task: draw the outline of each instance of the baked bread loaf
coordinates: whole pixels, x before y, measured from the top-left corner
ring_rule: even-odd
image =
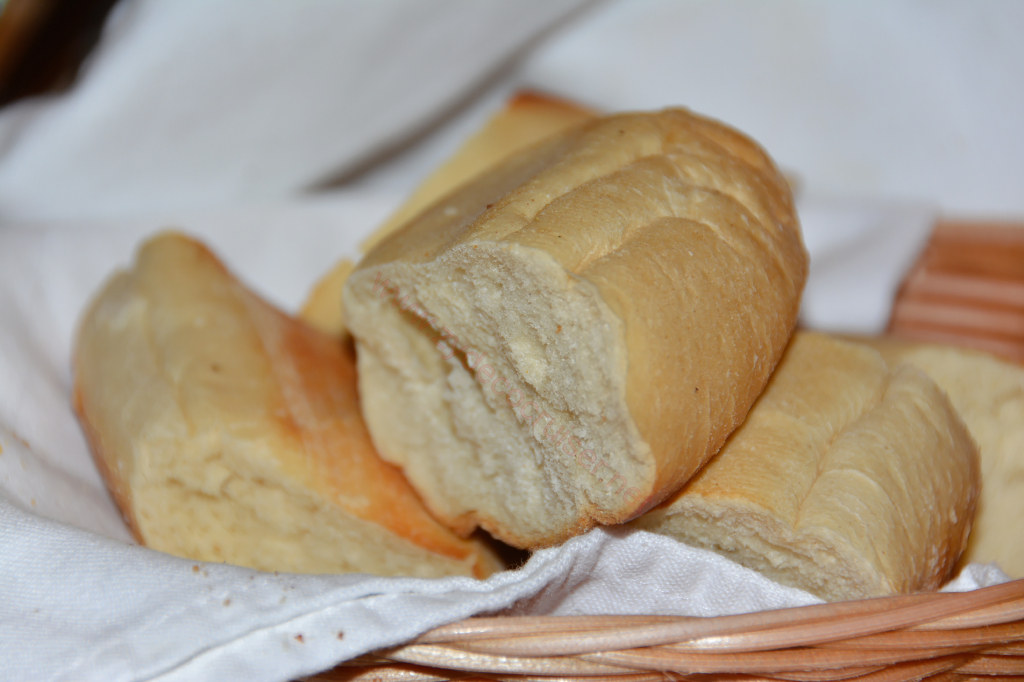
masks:
[[[392,575],[439,576],[453,574],[484,576],[500,566],[485,543],[458,538],[431,517],[398,470],[377,458],[359,411],[352,351],[275,309],[235,280],[205,247],[183,236],[168,232],[142,246],[134,268],[113,277],[84,316],[75,348],[74,402],[99,467],[135,536],[146,546],[193,559],[228,562],[265,570],[316,573],[356,571]]]
[[[949,578],[967,542],[980,483],[979,462],[973,441],[944,394],[921,370],[907,365],[891,367],[872,348],[813,333],[797,333],[761,398],[715,458],[674,497],[632,523],[633,527],[669,535],[691,545],[719,552],[784,584],[801,588],[830,601],[936,589]]]
[[[681,109],[597,118],[516,154],[427,209],[372,249],[348,279],[344,291],[345,320],[356,340],[362,408],[375,443],[384,458],[401,466],[434,514],[463,535],[479,525],[513,546],[532,549],[558,543],[595,525],[627,521],[673,493],[722,445],[763,388],[793,329],[807,265],[788,186],[764,151],[739,132]]]
[[[499,161],[548,137],[594,117],[595,113],[578,104],[547,95],[528,91],[516,94],[473,135],[467,139],[451,157],[426,178],[397,210],[364,241],[362,250],[366,251],[435,201],[481,173]],[[314,285],[299,314],[301,318],[317,328],[336,336],[344,336],[346,332],[342,311],[342,288],[355,263],[344,257]]]
[[[979,447],[983,485],[974,524],[963,559],[964,563],[995,563],[1012,578],[1024,578],[1024,544],[1020,525],[1024,518],[1024,367],[979,351],[882,337],[863,340],[879,350],[890,363],[909,363],[925,371],[946,393]]]

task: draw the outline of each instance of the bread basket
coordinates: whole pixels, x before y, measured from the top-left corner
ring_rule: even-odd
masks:
[[[437,628],[402,646],[364,656],[308,679],[312,680],[567,680],[788,680],[796,682],[835,680],[1024,680],[1024,583],[1022,579],[969,592],[916,594],[708,618],[676,616],[476,617]],[[929,243],[907,277],[895,301],[889,330],[893,335],[979,347],[1019,362],[1024,360],[1024,225],[939,222]]]

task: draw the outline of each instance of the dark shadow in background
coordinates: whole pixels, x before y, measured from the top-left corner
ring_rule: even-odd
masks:
[[[98,41],[105,21],[117,0],[7,0],[0,11],[0,107],[22,98],[63,90],[73,82],[85,58]]]

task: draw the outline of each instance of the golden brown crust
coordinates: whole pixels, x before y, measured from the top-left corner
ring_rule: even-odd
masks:
[[[497,564],[485,546],[458,538],[432,518],[398,470],[377,457],[360,414],[352,349],[273,308],[240,284],[202,244],[170,232],[143,245],[135,269],[113,279],[84,318],[76,347],[75,395],[81,419],[99,467],[135,533],[147,545],[205,560],[221,560],[284,570],[360,570],[385,573],[394,567],[384,547],[400,547],[408,562],[437,563],[436,571],[489,573]],[[382,545],[378,554],[358,547],[364,558],[347,565],[354,548],[307,546],[305,542],[329,542],[331,537],[359,538],[362,543]],[[279,548],[277,557],[248,548],[239,538],[249,533],[252,541]],[[209,512],[198,520],[176,505],[181,499]],[[304,550],[319,557],[305,562]]]
[[[670,535],[690,544],[718,551],[783,582],[834,600],[936,589],[949,578],[967,542],[980,485],[977,451],[965,426],[940,390],[920,371],[905,366],[891,367],[872,348],[802,331],[795,336],[764,393],[718,455],[675,496],[634,523],[636,527]]]
[[[979,448],[983,483],[974,525],[962,562],[995,563],[1012,578],[1024,578],[1024,543],[1020,543],[1018,519],[1024,518],[1024,494],[1021,483],[1024,478],[1024,367],[981,351],[887,337],[856,339],[879,350],[891,364],[908,363],[923,370],[944,390],[969,429]]]
[[[102,440],[101,435],[85,416],[94,410],[84,405],[80,386],[76,383],[73,388],[72,406],[81,426],[92,455],[92,459],[107,487],[130,532],[136,541],[142,544],[143,540],[133,509],[130,487],[125,479],[110,464],[113,460]]]

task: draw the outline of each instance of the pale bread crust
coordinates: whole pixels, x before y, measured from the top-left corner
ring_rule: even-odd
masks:
[[[181,235],[167,232],[142,245],[134,268],[112,277],[84,316],[75,348],[75,404],[98,465],[136,537],[146,546],[195,559],[230,562],[265,570],[317,573],[358,571],[383,574],[433,576],[456,574],[483,576],[501,567],[487,546],[476,540],[462,540],[434,520],[397,469],[377,457],[360,414],[352,350],[273,308],[239,283],[203,245]]]
[[[883,337],[857,340],[876,347],[890,363],[909,363],[922,369],[945,391],[954,407],[961,416],[979,447],[983,483],[974,526],[961,563],[995,563],[1012,578],[1024,578],[1024,544],[1021,540],[1020,520],[1024,518],[1024,367],[976,350]]]
[[[766,389],[743,424],[698,475],[670,500],[633,522],[633,527],[672,536],[691,545],[717,551],[778,581],[813,593],[827,600],[853,599],[936,589],[950,577],[966,545],[981,482],[977,450],[964,424],[939,388],[916,367],[888,365],[876,349],[815,333],[797,332]]]
[[[713,454],[742,419],[767,380],[793,328],[808,264],[787,184],[766,154],[752,141],[726,126],[682,110],[598,118],[515,155],[436,203],[375,247],[349,277],[344,294],[346,317],[357,342],[361,389],[368,426],[383,456],[401,466],[437,516],[464,534],[479,525],[512,545],[531,548],[555,544],[596,524],[624,522],[670,495]],[[478,370],[489,365],[504,382],[502,396],[481,383]],[[530,410],[511,405],[519,391]]]

